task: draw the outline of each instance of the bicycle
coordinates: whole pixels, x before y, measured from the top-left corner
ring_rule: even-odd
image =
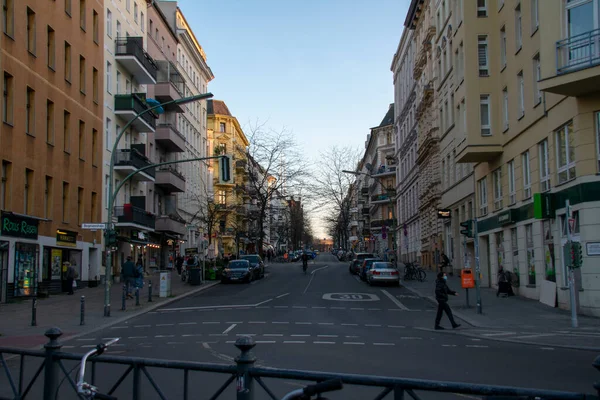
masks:
[[[421,267],[414,263],[413,263],[408,262],[405,266],[404,275],[404,280],[417,280],[421,282],[424,282],[426,278],[426,273]]]
[[[341,379],[332,379],[312,385],[307,386],[303,388],[297,389],[290,392],[283,397],[282,400],[310,400],[312,396],[318,395],[318,399],[327,400],[324,398],[320,397],[321,394],[326,392],[340,390],[344,387]]]
[[[87,359],[90,357],[100,355],[111,345],[117,342],[121,338],[115,338],[103,343],[98,344],[93,350],[91,350],[84,355],[80,363],[80,369],[76,387],[79,398],[88,399],[113,400],[117,400],[116,397],[98,392],[98,388],[85,382],[85,372]]]

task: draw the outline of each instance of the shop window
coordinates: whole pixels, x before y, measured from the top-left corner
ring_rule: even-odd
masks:
[[[501,231],[495,234],[496,244],[497,266],[498,270],[502,267],[504,267],[505,260],[504,251],[504,233],[505,232]]]
[[[574,221],[573,227],[571,230],[570,234],[573,236],[579,236],[580,232],[579,211],[573,211],[572,214],[572,218]],[[567,233],[567,229],[570,229],[565,217],[565,215],[561,215],[560,219],[561,223],[561,235],[564,239],[568,237]]]
[[[555,262],[554,241],[552,228],[552,224],[550,220],[544,220],[542,223],[542,227],[544,246],[544,253],[545,275],[545,279],[549,281],[556,282]]]
[[[529,224],[525,226],[527,254],[528,281],[528,285],[535,286],[536,284],[535,258],[534,248],[533,233],[533,224]]]
[[[15,246],[14,295],[15,297],[26,296],[33,296],[37,290],[37,271],[38,245],[22,243],[17,242]]]
[[[518,280],[520,276],[519,262],[518,258],[519,252],[519,248],[518,235],[517,228],[511,228],[511,241],[512,257],[512,261],[513,273],[515,274],[515,278]]]

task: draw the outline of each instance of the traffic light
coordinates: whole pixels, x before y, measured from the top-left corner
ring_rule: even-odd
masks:
[[[117,232],[114,230],[107,230],[106,233],[106,246],[109,247],[116,246],[117,244]]]
[[[465,235],[469,238],[473,238],[472,225],[473,220],[468,220],[460,223],[461,228],[465,228],[460,230],[460,234]]]
[[[572,242],[571,246],[572,260],[572,268],[581,268],[583,260],[582,247],[580,242]]]
[[[219,178],[220,182],[224,182],[227,183],[231,181],[231,156],[226,155],[222,155],[219,159]]]

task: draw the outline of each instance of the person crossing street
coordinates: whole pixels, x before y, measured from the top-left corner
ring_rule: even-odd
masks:
[[[437,276],[435,292],[436,298],[438,305],[437,313],[435,321],[435,330],[442,330],[444,329],[440,324],[443,312],[445,312],[449,319],[452,325],[453,329],[457,328],[461,325],[455,322],[452,312],[448,303],[448,294],[452,295],[457,296],[457,292],[454,291],[449,288],[446,282],[447,278],[446,273],[440,272]]]

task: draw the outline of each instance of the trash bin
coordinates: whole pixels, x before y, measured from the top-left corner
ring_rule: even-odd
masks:
[[[197,267],[193,267],[195,268],[188,268],[189,274],[188,282],[192,285],[200,285],[202,282],[201,272],[201,268]]]

